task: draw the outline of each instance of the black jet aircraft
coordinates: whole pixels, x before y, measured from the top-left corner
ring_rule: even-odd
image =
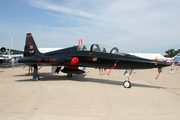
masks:
[[[36,81],[37,80],[39,79],[38,70],[38,65],[62,66],[64,66],[65,67],[60,71],[62,72],[67,73],[68,77],[72,77],[72,74],[82,74],[85,72],[82,70],[78,69],[78,67],[86,67],[101,68],[105,68],[110,69],[109,73],[112,69],[125,69],[128,71],[127,72],[132,70],[133,69],[138,69],[161,68],[167,66],[171,65],[170,64],[158,61],[150,60],[142,58],[132,55],[120,52],[116,47],[112,48],[111,50],[107,51],[105,47],[101,47],[101,46],[97,44],[93,44],[88,47],[84,45],[80,45],[67,48],[50,52],[44,53],[40,53],[36,45],[31,33],[26,34],[26,41],[24,49],[24,57],[19,59],[18,62],[26,64],[31,65],[34,67],[33,77]],[[129,75],[128,78],[123,84],[125,88],[130,88],[131,84],[129,80]],[[58,72],[61,70],[56,69],[56,72]]]

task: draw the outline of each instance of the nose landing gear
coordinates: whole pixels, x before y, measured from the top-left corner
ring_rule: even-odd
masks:
[[[127,80],[123,82],[124,89],[125,88],[131,88],[131,82],[128,80],[130,80],[130,76],[132,72],[132,70],[130,69],[126,69],[125,73],[124,74],[127,78]]]

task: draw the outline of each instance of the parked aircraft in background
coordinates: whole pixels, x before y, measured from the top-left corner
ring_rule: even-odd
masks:
[[[44,53],[53,51],[63,49],[61,48],[38,48],[39,52]]]
[[[1,53],[5,53],[6,52],[6,48],[5,47],[1,47],[0,50]]]
[[[169,58],[165,57],[159,53],[142,53],[138,52],[140,53],[128,53],[132,55],[133,55],[144,58],[152,60],[164,61],[168,61],[166,62],[171,61],[172,61],[172,58]]]
[[[173,57],[173,58],[175,62],[179,62],[180,64],[180,53],[177,54],[177,55]]]
[[[17,58],[22,57],[23,57],[23,51],[12,49],[8,49],[4,47],[1,47],[0,50],[0,57],[7,58],[7,59],[11,59],[15,57]]]
[[[165,67],[170,65],[170,64],[159,61],[150,60],[142,58],[132,55],[120,52],[117,47],[111,48],[110,52],[109,50],[108,50],[103,46],[101,46],[97,44],[93,44],[89,46],[81,45],[71,47],[53,51],[45,53],[40,53],[36,45],[31,33],[26,34],[26,41],[24,49],[24,57],[19,59],[18,62],[26,64],[31,65],[34,67],[33,77],[36,81],[37,80],[39,79],[38,70],[38,65],[43,65],[60,66],[64,66],[64,68],[60,71],[66,73],[67,73],[68,77],[72,77],[72,74],[82,74],[85,72],[77,68],[80,66],[87,67],[101,68],[105,68],[110,69],[109,74],[112,69],[125,69],[129,72],[133,69],[139,69],[158,68]],[[123,84],[125,88],[130,88],[131,84],[129,80],[129,75],[128,78]],[[59,72],[59,69],[56,69],[57,72]]]

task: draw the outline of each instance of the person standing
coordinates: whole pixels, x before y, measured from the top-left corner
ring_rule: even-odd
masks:
[[[13,57],[11,60],[12,67],[14,70],[15,59]]]
[[[32,65],[29,65],[29,74],[34,72],[33,71]]]
[[[170,73],[170,74],[174,74],[174,68],[175,64],[174,66],[174,60],[172,60],[171,68]]]
[[[104,69],[104,73],[105,71],[104,75],[107,76],[107,72],[105,67]]]
[[[102,68],[98,68],[99,70],[99,75],[102,75],[103,73],[103,69]]]
[[[97,68],[99,69],[99,75],[103,75],[104,74],[106,77],[107,75],[107,73],[106,68]],[[106,73],[103,73],[103,69],[104,69],[104,72]]]

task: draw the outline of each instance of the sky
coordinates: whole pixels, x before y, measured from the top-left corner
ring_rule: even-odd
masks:
[[[180,0],[1,0],[0,9],[0,47],[11,47],[11,38],[13,37],[13,49],[23,50],[27,32],[28,33],[32,33],[36,43],[39,48],[61,48],[70,47],[78,44],[78,40],[82,39],[84,44],[99,44],[117,47],[121,50],[128,53],[135,53],[139,52],[144,53],[160,53],[164,55],[166,50],[171,49],[179,50],[180,48]]]

